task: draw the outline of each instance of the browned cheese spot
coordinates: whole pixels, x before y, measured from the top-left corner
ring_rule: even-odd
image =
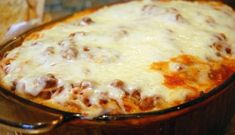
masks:
[[[90,17],[86,17],[82,19],[79,24],[81,26],[86,26],[94,23],[94,22]]]
[[[76,59],[78,55],[79,52],[78,51],[76,47],[71,47],[61,50],[61,52],[60,52],[62,57],[65,59],[69,60]]]

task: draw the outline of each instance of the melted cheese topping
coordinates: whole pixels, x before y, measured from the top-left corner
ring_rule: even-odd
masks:
[[[57,108],[69,111],[78,112],[88,117],[94,117],[106,113],[116,114],[117,113],[131,113],[158,110],[166,108],[183,103],[190,99],[198,97],[203,92],[207,92],[218,85],[235,70],[230,66],[235,64],[233,60],[235,47],[235,18],[234,11],[225,5],[213,6],[213,4],[181,1],[173,1],[165,2],[144,0],[146,1],[135,1],[124,3],[102,8],[92,13],[82,16],[74,16],[70,19],[38,32],[33,33],[27,37],[21,46],[10,51],[2,61],[2,71],[4,72],[1,79],[3,84],[10,87],[18,93],[28,95],[35,101],[48,105],[53,103]],[[229,72],[225,71],[225,77],[210,77],[215,70],[219,72],[222,67],[230,67]],[[185,61],[178,60],[182,56],[187,57]],[[194,65],[187,63],[187,58],[192,61]],[[219,64],[213,64],[218,61]]]

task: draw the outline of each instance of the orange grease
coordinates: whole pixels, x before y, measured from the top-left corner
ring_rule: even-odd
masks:
[[[171,74],[173,75],[164,75],[165,80],[164,85],[165,85],[171,88],[174,88],[178,86],[181,86],[185,85],[185,80],[184,82],[185,78],[181,77],[180,76],[176,74]]]
[[[176,57],[175,57],[167,61],[156,62],[151,64],[151,69],[162,73],[164,77],[164,81],[163,84],[167,87],[171,89],[180,88],[185,88],[193,91],[197,93],[197,94],[201,92],[202,91],[206,92],[212,89],[220,84],[224,81],[231,75],[235,72],[235,59],[225,58],[223,60],[217,61],[209,60],[211,61],[205,61],[197,57],[189,55],[181,55]],[[170,62],[174,62],[184,67],[177,71],[173,71],[169,69]],[[204,76],[203,81],[201,81],[202,79],[202,75]]]

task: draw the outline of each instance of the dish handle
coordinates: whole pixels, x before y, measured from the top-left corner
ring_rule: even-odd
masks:
[[[62,123],[65,120],[63,114],[58,113],[54,113],[29,105],[27,105],[18,101],[11,97],[4,94],[0,93],[0,126],[10,131],[29,134],[35,134],[47,132],[51,130],[55,127]]]

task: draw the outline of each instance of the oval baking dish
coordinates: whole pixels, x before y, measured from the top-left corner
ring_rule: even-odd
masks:
[[[71,132],[75,130],[79,133],[84,134],[149,134],[170,135],[174,134],[178,135],[196,134],[221,134],[224,128],[229,121],[235,110],[233,105],[235,98],[234,83],[235,75],[229,71],[230,67],[226,67],[226,63],[221,65],[225,66],[220,70],[226,72],[225,75],[218,72],[214,72],[212,77],[217,79],[213,82],[207,82],[207,85],[204,87],[204,83],[198,83],[201,87],[207,89],[204,91],[198,91],[196,95],[185,94],[184,102],[177,99],[171,103],[166,105],[164,95],[156,96],[159,103],[153,106],[153,101],[148,98],[144,98],[144,105],[138,103],[139,108],[135,106],[133,108],[124,102],[124,106],[120,103],[118,97],[109,93],[116,93],[122,96],[124,90],[126,98],[136,92],[136,91],[128,91],[130,87],[136,90],[137,89],[137,96],[145,97],[143,92],[136,88],[133,88],[136,85],[127,86],[126,81],[116,80],[108,85],[112,92],[106,91],[107,95],[111,96],[112,100],[99,99],[103,94],[97,96],[93,95],[92,99],[83,100],[85,105],[91,108],[98,98],[100,104],[108,104],[105,102],[113,102],[115,98],[114,107],[121,109],[117,111],[112,111],[112,108],[106,108],[100,111],[98,107],[90,112],[82,111],[71,110],[60,108],[56,109],[50,108],[48,104],[45,106],[35,103],[37,100],[30,101],[32,96],[37,95],[28,89],[30,85],[24,85],[24,88],[32,95],[23,97],[29,98],[30,100],[23,98],[4,88],[10,88],[5,86],[1,89],[2,99],[6,105],[9,105],[10,110],[18,107],[18,111],[23,108],[22,114],[26,113],[30,115],[24,118],[12,118],[6,119],[6,117],[0,118],[0,123],[7,128],[12,128],[17,131],[28,133],[40,133],[48,131],[62,124],[60,128],[55,129],[52,134],[64,132],[71,129]],[[77,56],[88,59],[89,62],[106,64],[121,57],[118,52],[107,49],[106,50],[99,46],[93,50],[91,46],[85,46],[84,54],[79,50],[75,52],[70,50],[60,50],[61,58],[72,63]],[[1,47],[1,57],[4,61],[5,57],[9,56],[8,52],[28,41],[36,39],[41,37],[37,33],[45,29],[49,29],[62,22],[71,22],[70,17],[65,19],[38,27],[14,39]],[[198,87],[194,83],[187,85],[183,85],[181,80],[174,79],[177,74],[171,74],[171,62],[169,65],[169,70],[165,59],[160,59],[160,62],[153,62],[150,67],[152,72],[156,71],[163,74],[165,79],[163,84],[170,89],[193,89],[194,92]],[[182,55],[182,57],[173,57],[169,56],[174,68],[179,66],[173,64],[178,63],[186,65],[193,60],[195,64],[203,65],[200,69],[211,67],[211,63],[207,65],[204,61],[187,55]],[[217,34],[215,38],[225,44],[225,49],[216,44],[210,47],[216,50],[216,57],[221,57],[227,60],[227,56],[232,55],[228,44],[223,42],[228,38],[223,34]],[[178,9],[170,8],[170,10],[166,10],[169,16],[166,20],[172,20],[172,14],[177,17],[173,21],[183,23],[188,23],[186,19],[178,13]],[[161,14],[165,12],[157,7],[148,4],[142,8],[144,16],[150,16],[157,12]],[[84,17],[79,21],[72,22],[71,25],[80,25],[81,27],[96,23],[88,17]],[[123,31],[117,36],[113,36],[118,42],[123,35],[130,35],[128,29],[124,26],[122,26]],[[50,96],[46,93],[39,93],[39,96],[47,100],[51,98],[56,92],[49,91]],[[195,73],[181,72],[185,67],[180,66],[176,71],[183,74],[177,77],[187,76],[191,76]],[[53,84],[57,76],[49,75],[49,81],[54,80],[48,85],[42,86],[50,89]],[[74,37],[83,36],[88,33],[81,33],[69,34],[69,40]],[[20,84],[11,86],[11,89],[22,89]],[[167,34],[173,34],[176,27],[173,27],[167,31]],[[59,43],[59,47],[67,46],[67,40]],[[80,83],[79,87],[91,89],[86,84]],[[103,43],[103,40],[96,39],[96,37],[92,37],[91,40]],[[58,90],[60,94],[67,86],[63,85]],[[208,24],[213,25],[214,19],[209,17]],[[91,13],[97,10],[87,10],[81,13]],[[90,51],[94,53],[94,58],[86,53]],[[197,66],[190,66],[193,71],[198,70]],[[218,3],[212,3],[215,8],[219,7]],[[151,37],[144,39],[151,43]],[[7,75],[12,69],[6,69]],[[77,88],[75,84],[72,84],[73,89]],[[40,46],[40,43],[36,44],[31,46]],[[219,66],[212,60],[213,65]],[[46,49],[50,53],[55,51]],[[103,52],[100,54],[96,52],[97,50]],[[37,91],[38,86],[33,89]],[[90,68],[91,72],[96,71]],[[193,80],[198,81],[199,77]],[[122,93],[117,92],[118,88]],[[102,15],[102,11],[97,13]],[[196,40],[196,35],[192,41]],[[142,42],[141,37],[138,42]],[[2,65],[5,70],[6,65]],[[68,67],[66,71],[72,69]],[[199,74],[201,79],[203,74]],[[61,82],[56,80],[56,84]],[[132,99],[129,103],[133,104]],[[80,16],[79,13],[74,16]],[[188,51],[187,48],[182,51]],[[132,39],[133,43],[137,43]],[[13,80],[13,84],[17,83]],[[73,100],[77,100],[76,96]],[[120,111],[124,108],[124,112]],[[10,56],[15,56],[11,53]],[[111,75],[114,76],[121,76],[119,75]],[[126,19],[125,17],[120,19]],[[36,51],[33,53],[36,55]],[[187,77],[182,79],[188,79]]]

